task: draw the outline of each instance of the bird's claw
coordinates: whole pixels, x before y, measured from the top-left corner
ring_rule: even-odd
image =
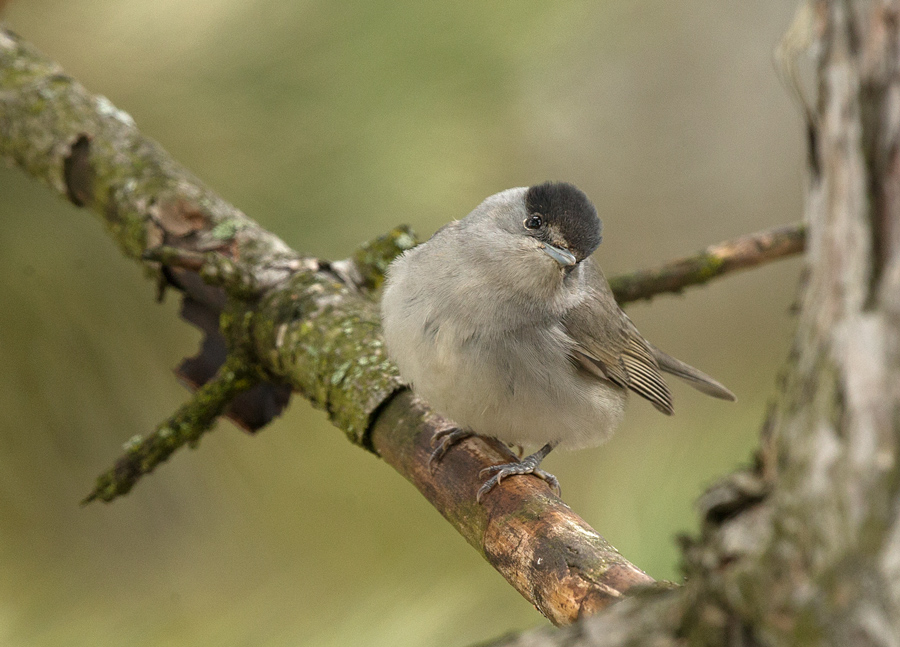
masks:
[[[558,497],[560,490],[558,479],[553,475],[541,469],[531,462],[527,458],[519,462],[496,465],[481,470],[480,475],[494,474],[481,486],[476,495],[476,502],[481,503],[482,498],[496,486],[500,484],[505,477],[531,474],[545,481]]]
[[[429,460],[429,469],[433,472],[437,463],[440,461],[450,448],[461,441],[476,434],[471,431],[453,427],[436,432],[431,440],[431,444],[435,448],[431,454]]]

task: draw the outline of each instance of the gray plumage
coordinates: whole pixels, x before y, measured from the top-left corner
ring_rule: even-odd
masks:
[[[605,277],[590,256],[600,242],[601,225],[593,206],[580,190],[568,184],[548,183],[528,188],[509,189],[486,199],[464,219],[447,224],[425,243],[404,253],[389,266],[382,302],[382,319],[387,350],[407,382],[436,410],[466,429],[516,445],[550,445],[535,464],[554,446],[576,449],[600,444],[609,437],[622,419],[627,392],[636,392],[665,414],[672,414],[672,396],[661,372],[673,373],[704,393],[723,399],[735,400],[734,395],[715,380],[647,343],[615,301]]]

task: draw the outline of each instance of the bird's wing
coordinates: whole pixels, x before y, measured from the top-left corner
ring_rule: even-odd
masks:
[[[600,270],[588,259],[586,282],[588,293],[584,301],[567,312],[563,319],[563,326],[575,345],[571,353],[573,361],[592,375],[631,390],[650,401],[657,409],[670,416],[673,412],[671,393],[660,372],[660,366],[649,343],[644,340],[628,317],[617,305]]]

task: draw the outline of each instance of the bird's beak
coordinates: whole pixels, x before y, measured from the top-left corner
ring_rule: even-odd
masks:
[[[574,266],[577,262],[576,257],[570,252],[561,248],[546,243],[542,243],[542,249],[562,267],[569,267]]]

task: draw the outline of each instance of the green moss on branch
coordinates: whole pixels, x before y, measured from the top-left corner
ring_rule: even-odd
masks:
[[[243,358],[230,357],[220,369],[215,377],[197,390],[188,402],[172,416],[157,427],[153,434],[146,438],[136,437],[127,443],[125,454],[117,460],[113,468],[100,476],[93,491],[82,501],[83,505],[95,500],[111,501],[129,492],[141,477],[151,472],[160,464],[168,459],[176,450],[185,445],[196,446],[202,435],[211,429],[216,420],[224,411],[236,395],[254,386],[258,380],[252,377]]]
[[[384,402],[402,386],[396,367],[388,360],[382,343],[377,305],[352,293],[346,285],[323,275],[299,273],[293,276],[282,288],[263,297],[247,327],[255,352],[275,376],[290,383],[315,405],[326,410],[331,420],[344,431],[352,442],[370,448],[366,436],[375,413]]]
[[[380,236],[374,240],[361,246],[351,258],[359,274],[359,281],[362,288],[369,290],[377,290],[382,285],[388,265],[400,254],[418,244],[418,239],[415,233],[406,225],[400,225],[387,234]]]

